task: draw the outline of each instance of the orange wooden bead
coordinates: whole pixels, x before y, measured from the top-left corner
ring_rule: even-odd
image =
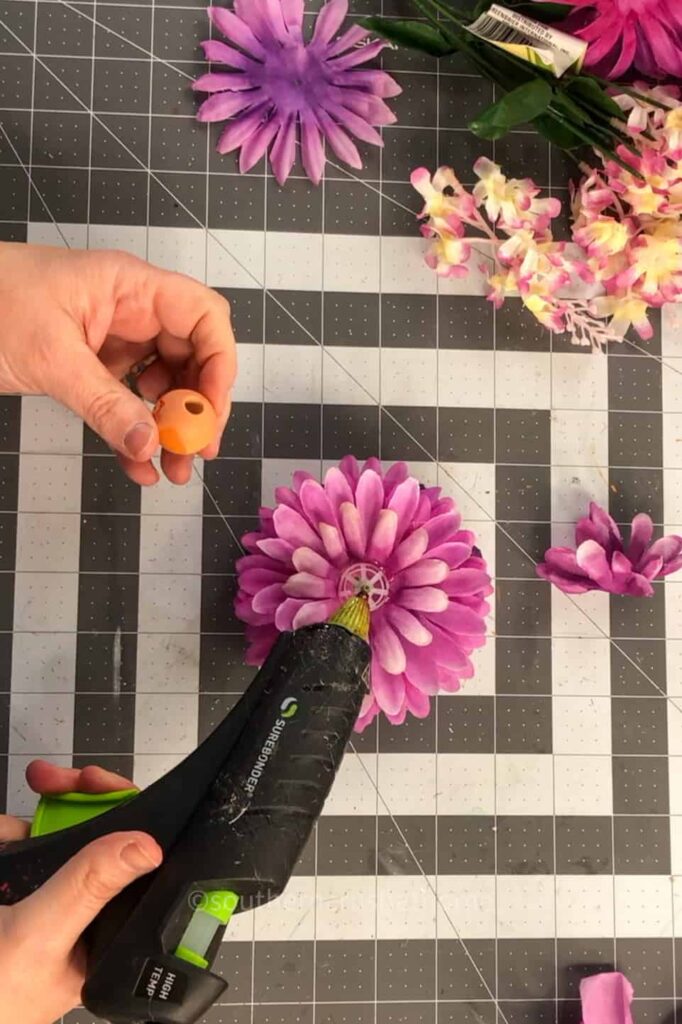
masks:
[[[161,448],[176,454],[187,455],[197,454],[215,439],[217,431],[217,419],[215,411],[206,398],[197,392],[186,389],[179,389],[168,392],[159,399],[153,411],[153,415],[158,425]]]

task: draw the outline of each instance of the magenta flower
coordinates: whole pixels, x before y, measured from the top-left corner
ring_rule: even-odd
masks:
[[[215,122],[232,119],[219,138],[217,149],[221,154],[240,149],[240,170],[244,174],[270,150],[270,163],[278,183],[284,184],[294,165],[299,129],[303,167],[311,180],[319,184],[325,165],[325,140],[338,158],[358,170],[364,165],[352,137],[380,147],[384,143],[376,127],[393,123],[397,120],[383,99],[397,95],[402,91],[392,77],[381,70],[360,68],[378,55],[387,44],[382,41],[366,42],[368,32],[356,24],[336,38],[348,12],[348,0],[329,0],[319,12],[310,42],[303,35],[304,0],[234,0],[234,10],[213,6],[207,9],[212,22],[229,43],[210,39],[202,44],[207,60],[231,69],[207,73],[194,82],[194,90],[212,94],[200,107],[197,116],[200,121]]]
[[[558,0],[573,9],[566,21],[557,26],[580,37],[588,43],[586,62],[588,68],[615,80],[622,77],[633,67],[651,78],[682,77],[682,8],[677,0]]]
[[[490,610],[486,599],[492,592],[486,564],[476,547],[474,534],[461,528],[461,518],[452,499],[442,496],[438,487],[421,487],[403,462],[395,464],[385,474],[378,459],[370,457],[361,469],[355,458],[349,455],[328,471],[322,484],[305,472],[294,473],[293,486],[276,489],[277,507],[260,509],[260,529],[242,538],[248,554],[238,561],[239,587],[235,605],[237,614],[246,624],[249,664],[262,664],[280,632],[327,620],[350,595],[365,593],[371,609],[371,692],[365,699],[357,726],[359,732],[382,710],[393,724],[403,724],[408,711],[419,718],[428,716],[431,695],[459,690],[461,680],[474,674],[470,654],[485,643],[485,617]]]
[[[597,590],[633,596],[653,596],[651,581],[668,575],[682,568],[682,537],[674,535],[661,538],[652,544],[653,526],[651,518],[645,514],[636,515],[632,523],[629,545],[625,546],[617,525],[608,513],[596,503],[591,502],[588,516],[579,520],[575,531],[577,550],[566,547],[552,547],[545,553],[545,561],[537,566],[537,575],[555,584],[563,593],[576,594]]]

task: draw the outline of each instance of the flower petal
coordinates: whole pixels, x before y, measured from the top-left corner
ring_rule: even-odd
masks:
[[[201,104],[197,112],[197,121],[210,123],[228,119],[250,108],[264,96],[261,90],[250,90],[246,92],[220,92],[212,95]],[[235,122],[240,131],[246,131],[247,117]],[[248,124],[250,129],[244,137],[248,137],[255,128],[256,122],[252,126],[249,120]],[[242,138],[236,145],[241,145]]]
[[[395,714],[399,712],[403,704],[405,693],[405,677],[401,674],[392,674],[385,671],[379,662],[379,658],[373,658],[371,668],[371,687],[372,693],[382,711],[388,714]]]
[[[399,633],[416,646],[425,647],[430,644],[433,635],[419,619],[405,608],[392,604],[387,607],[386,614],[390,623]]]
[[[294,629],[297,630],[309,625],[325,622],[329,620],[334,613],[338,610],[339,604],[338,598],[335,599],[312,601],[303,604],[294,617]]]
[[[260,590],[253,598],[252,603],[253,610],[264,615],[269,615],[275,612],[280,603],[284,600],[284,591],[281,583],[275,583]]]
[[[328,115],[325,110],[318,108],[315,113],[320,128],[336,156],[353,168],[359,170],[363,167],[362,159],[357,147],[345,130]]]
[[[598,588],[596,584],[586,577],[581,578],[557,572],[545,564],[538,564],[536,567],[536,572],[539,577],[555,585],[563,592],[569,594],[582,594]]]
[[[647,560],[646,565],[641,568],[639,574],[647,580],[654,580],[658,578],[664,566],[663,558],[651,558]]]
[[[287,564],[290,562],[294,549],[291,544],[280,538],[265,538],[258,541],[258,548],[261,550],[269,557]]]
[[[351,554],[358,558],[364,558],[366,542],[363,523],[359,512],[356,506],[350,502],[344,502],[339,509],[341,527],[346,544]]]
[[[252,134],[257,131],[262,123],[266,108],[264,104],[260,105],[245,113],[228,125],[219,138],[215,149],[220,153],[225,154],[231,152],[243,145]],[[222,93],[206,101],[208,103],[219,98]],[[201,113],[205,103],[200,109],[197,116]]]
[[[627,549],[627,554],[633,566],[637,566],[650,543],[653,535],[653,522],[650,516],[644,513],[638,513],[632,521],[630,538],[630,542]]]
[[[348,555],[345,543],[341,531],[336,527],[320,522],[319,527],[320,536],[324,547],[324,551],[333,564],[338,567],[342,566],[347,560]]]
[[[320,183],[326,162],[324,147],[320,130],[312,115],[301,117],[301,140],[302,162],[307,175],[315,185]]]
[[[348,454],[342,458],[339,464],[339,469],[346,479],[351,488],[353,496],[362,471],[366,468],[375,468],[374,466],[368,467],[365,465],[361,468],[357,459],[353,454]]]
[[[301,486],[299,496],[302,508],[311,525],[316,528],[323,522],[334,526],[337,522],[337,518],[326,490],[319,482],[313,479],[308,479]]]
[[[402,571],[398,578],[401,584],[406,587],[419,587],[442,583],[448,575],[448,566],[443,560],[427,558],[421,560],[412,566]]]
[[[644,560],[644,565],[646,565],[650,559],[662,558],[664,564],[676,560],[682,551],[682,537],[675,535],[668,535],[654,542]]]
[[[288,117],[280,127],[270,152],[270,161],[273,172],[279,185],[283,185],[288,178],[294,166],[296,153],[296,122],[294,117]]]
[[[472,548],[468,545],[460,542],[449,542],[429,549],[428,553],[430,558],[440,559],[446,562],[451,569],[456,569],[470,557]]]
[[[377,40],[352,50],[342,56],[334,58],[327,63],[327,67],[334,72],[353,68],[360,64],[366,63],[377,57],[388,44],[382,40]]]
[[[575,551],[567,547],[554,547],[547,550],[545,554],[545,565],[555,573],[559,573],[572,575],[580,577],[584,573],[578,564]]]
[[[330,104],[328,108],[331,115],[349,132],[357,138],[366,143],[383,148],[384,140],[380,133],[370,124],[366,118],[358,114],[345,105],[337,104]]]
[[[281,0],[282,12],[285,22],[291,34],[298,34],[303,25],[304,9],[304,0]]]
[[[293,630],[294,619],[297,613],[306,602],[305,601],[292,598],[286,598],[279,606],[275,614],[275,626],[281,632],[288,632]]]
[[[294,566],[298,572],[310,573],[323,579],[336,579],[338,574],[329,561],[317,552],[308,547],[304,546],[296,549],[292,557],[292,561]]]
[[[289,577],[284,584],[284,591],[289,597],[319,600],[330,598],[336,597],[336,589],[333,582],[308,572],[299,572]]]
[[[398,521],[397,514],[391,509],[381,509],[378,515],[375,526],[367,546],[367,558],[382,564],[386,563],[394,547]]]
[[[425,552],[428,545],[428,534],[425,528],[419,528],[414,531],[401,542],[395,551],[390,563],[390,570],[397,571],[412,565],[421,559]]]
[[[334,509],[338,511],[342,503],[347,502],[353,502],[354,498],[354,494],[346,475],[337,467],[332,467],[327,471],[324,481],[324,486],[330,500]]]
[[[632,986],[621,972],[603,972],[580,980],[580,995],[582,1003],[582,1019],[585,1024],[632,1024],[631,1005],[634,993]]]
[[[278,121],[272,120],[264,123],[252,133],[242,146],[239,159],[239,169],[241,174],[245,174],[255,166],[265,154],[271,142],[277,133],[279,126]]]
[[[461,677],[455,672],[440,665],[437,665],[437,678],[439,687],[439,691],[450,693],[458,692],[461,688]]]
[[[322,7],[317,17],[312,39],[312,43],[321,47],[329,43],[340,29],[348,13],[348,0],[330,0]]]
[[[321,553],[322,547],[320,537],[310,526],[301,514],[287,506],[280,506],[275,510],[273,519],[276,530],[280,537],[287,541],[294,547],[307,546]]]
[[[371,536],[373,532],[376,519],[383,504],[384,496],[383,483],[378,473],[372,470],[364,470],[359,479],[356,489],[355,502],[362,521],[365,538]]]
[[[404,672],[406,665],[406,658],[403,646],[397,634],[385,617],[380,615],[375,615],[372,621],[371,640],[373,651],[379,662],[386,672],[396,675]]]
[[[451,597],[466,596],[481,592],[490,585],[490,578],[487,573],[474,569],[464,569],[460,568],[448,574],[447,578],[443,584],[442,589]]]
[[[252,71],[259,68],[258,63],[239,51],[219,40],[207,40],[201,43],[206,60],[212,63],[219,63],[229,67],[245,71]]]
[[[470,608],[453,600],[448,603],[445,610],[436,614],[428,613],[428,625],[431,621],[437,626],[447,632],[461,637],[478,636],[485,633],[486,625],[484,619]]]
[[[247,594],[256,595],[264,588],[276,583],[280,585],[285,581],[287,577],[283,566],[281,572],[279,572],[264,568],[250,568],[240,573],[239,582],[240,586]]]
[[[576,560],[580,568],[603,589],[609,589],[613,584],[613,575],[604,550],[597,542],[590,540],[581,543],[576,552]]]
[[[267,56],[266,50],[253,33],[246,23],[233,12],[223,7],[208,7],[208,14],[211,21],[224,36],[247,53],[251,54],[261,60],[265,60]]]
[[[253,83],[249,76],[242,73],[222,72],[210,72],[199,77],[192,84],[193,91],[212,93],[225,90],[241,91],[253,89]]]
[[[388,507],[394,510],[398,516],[397,539],[401,540],[412,520],[419,502],[420,491],[418,482],[415,478],[409,477],[396,487],[389,500]]]
[[[408,679],[405,689],[405,699],[408,709],[416,718],[421,719],[428,717],[430,710],[430,702],[429,695],[415,686],[410,684]]]
[[[434,662],[428,656],[427,649],[420,647],[416,647],[405,641],[404,647],[407,661],[405,673],[410,683],[419,690],[427,694],[435,695],[438,691],[437,668]]]
[[[347,50],[354,48],[368,36],[369,32],[358,24],[354,24],[326,47],[325,52],[325,60],[343,53]],[[345,76],[343,80],[345,83]]]
[[[396,601],[401,607],[423,612],[444,612],[448,606],[448,599],[444,591],[435,587],[425,586],[416,588],[408,588],[401,590],[397,597]]]
[[[454,536],[460,528],[461,522],[461,517],[458,512],[448,512],[437,516],[424,525],[429,535],[429,548],[436,547],[444,543],[452,541]]]

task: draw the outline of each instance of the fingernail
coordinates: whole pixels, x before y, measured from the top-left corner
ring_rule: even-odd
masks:
[[[123,862],[130,868],[139,873],[147,872],[157,867],[159,863],[159,859],[154,857],[143,847],[135,842],[131,842],[123,848],[120,855]]]
[[[140,455],[148,445],[152,435],[152,427],[147,423],[140,422],[134,425],[126,434],[124,440],[124,446],[126,450],[131,456],[136,457]]]

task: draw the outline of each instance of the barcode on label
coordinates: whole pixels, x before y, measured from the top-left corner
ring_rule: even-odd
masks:
[[[537,41],[535,38],[522,32],[490,15],[483,15],[470,26],[470,30],[490,41],[520,45],[531,45]]]
[[[587,45],[585,42],[497,4],[493,4],[488,10],[467,27],[471,33],[498,47],[506,49],[530,63],[542,66],[559,77],[569,69],[580,70]]]

